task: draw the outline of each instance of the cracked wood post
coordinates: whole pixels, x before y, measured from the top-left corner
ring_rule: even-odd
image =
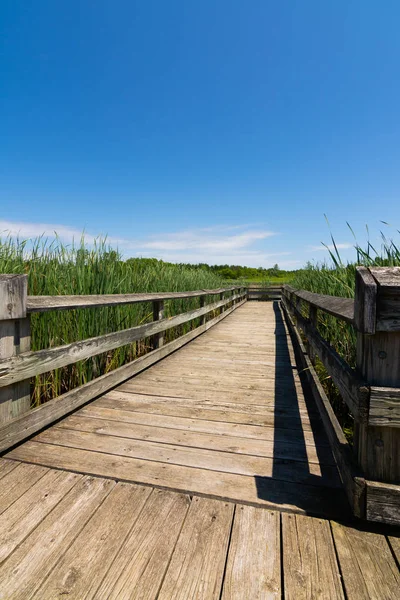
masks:
[[[354,315],[355,325],[357,332],[357,367],[365,381],[371,386],[400,388],[400,267],[386,267],[374,268],[358,267],[356,274],[356,285]],[[357,424],[355,432],[355,447],[360,465],[364,471],[367,479],[389,483],[399,482],[400,476],[400,428],[367,424]]]
[[[164,316],[164,300],[154,300],[153,303],[153,321],[163,320]],[[164,332],[160,332],[152,336],[151,341],[151,349],[154,350],[163,346],[164,342]]]
[[[0,275],[0,377],[1,375],[1,361],[11,357],[30,350],[30,319],[26,314],[27,292],[27,275]],[[30,383],[29,379],[4,387],[0,388],[0,425],[30,411]]]

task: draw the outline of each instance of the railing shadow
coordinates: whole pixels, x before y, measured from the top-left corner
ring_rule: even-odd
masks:
[[[330,512],[343,495],[333,456],[314,402],[299,369],[298,361],[293,362],[288,343],[284,317],[278,302],[274,301],[273,305],[275,322],[275,363],[273,468],[271,477],[255,476],[258,498],[279,504],[290,504],[311,513],[318,509],[318,498],[324,498],[325,506],[319,506],[321,512]],[[309,423],[311,426],[305,434],[304,423]],[[302,389],[301,400],[301,409],[299,393]],[[314,462],[311,468],[310,459]]]

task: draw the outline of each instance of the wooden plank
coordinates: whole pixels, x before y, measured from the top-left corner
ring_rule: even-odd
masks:
[[[78,414],[72,416],[58,424],[57,428],[63,428],[71,430],[92,432],[101,435],[114,435],[118,437],[184,446],[194,448],[201,448],[226,452],[273,458],[277,460],[283,459],[326,465],[331,465],[335,464],[330,448],[326,447],[318,448],[310,444],[305,446],[303,442],[293,441],[289,442],[268,441],[224,435],[202,433],[158,427],[149,426],[85,417]]]
[[[141,325],[53,348],[41,350],[34,352],[27,352],[2,360],[0,364],[0,388],[52,370],[64,367],[97,355],[154,335],[190,321],[202,315],[210,312],[226,304],[228,300],[222,300],[200,308],[154,322]]]
[[[0,459],[0,479],[1,479],[10,472],[17,467],[19,463],[9,460],[5,460],[1,458]]]
[[[284,304],[288,322],[292,330],[294,340],[297,342],[299,359],[303,367],[303,373],[309,384],[311,392],[316,403],[328,437],[351,508],[355,515],[361,518],[365,518],[365,481],[362,472],[356,463],[351,449],[338,422],[335,414],[315,371],[310,359],[307,354],[299,334],[295,327],[287,310]]]
[[[111,408],[136,412],[155,414],[167,416],[172,416],[219,421],[223,422],[273,427],[276,421],[276,415],[274,409],[265,409],[263,413],[254,412],[248,407],[240,411],[235,411],[235,404],[229,411],[222,406],[206,405],[199,406],[199,403],[189,402],[185,404],[177,401],[161,402],[157,400],[149,401],[142,400],[133,394],[116,390],[107,394],[96,401],[96,406],[104,408]],[[280,419],[280,425],[284,428],[296,430],[300,429],[317,431],[320,421],[315,419],[310,420],[307,414],[298,412],[296,416],[283,412],[284,419]]]
[[[154,490],[115,559],[96,594],[96,598],[106,598],[110,600],[129,600],[133,598],[146,598],[150,600],[156,598],[189,507],[190,501],[187,496],[160,490]]]
[[[142,302],[191,298],[207,295],[207,296],[220,294],[221,292],[239,290],[239,286],[231,286],[231,287],[182,292],[160,292],[147,294],[143,293],[129,294],[80,295],[38,296],[28,296],[27,309],[27,313],[40,312],[45,312],[53,310],[65,310],[78,309],[99,306],[114,306]]]
[[[112,455],[43,443],[29,441],[10,452],[10,457],[27,462],[65,469],[70,471],[101,476],[134,483],[139,483],[179,492],[188,493],[257,506],[275,508],[279,506],[279,510],[319,515],[329,515],[344,518],[348,517],[348,509],[340,490],[333,490],[329,488],[289,483],[266,477],[253,477],[148,461],[121,456],[117,459]]]
[[[96,510],[115,485],[114,481],[84,476],[71,490],[54,509],[22,543],[0,567],[1,592],[4,598],[29,600],[35,594],[42,583],[51,572],[56,564]]]
[[[400,565],[400,535],[394,536],[396,535],[391,535],[387,538],[392,550],[392,551],[396,558],[398,565]]]
[[[353,324],[354,310],[354,300],[350,298],[346,298],[319,294],[295,289],[291,286],[285,285],[283,288],[283,294],[287,297],[292,294],[297,298],[304,301],[317,308],[343,321]]]
[[[281,586],[280,526],[280,517],[279,513],[247,506],[237,506],[236,508],[232,533],[221,600],[280,600],[282,591]]]
[[[282,539],[283,565],[285,600],[313,600],[317,598],[321,600],[344,600],[344,595],[332,537],[328,521],[298,515],[282,514]]]
[[[377,283],[367,267],[360,266],[356,268],[355,293],[354,316],[354,323],[357,330],[366,334],[374,334],[376,329],[376,307]]]
[[[347,597],[355,600],[372,598],[390,600],[398,600],[400,585],[400,578],[399,571],[385,537],[379,534],[332,522],[331,525],[344,585]]]
[[[0,275],[0,380],[3,373],[1,365],[7,360],[11,360],[30,349],[30,322],[26,315],[27,285],[27,275]],[[15,384],[6,386],[0,389],[0,426],[16,417],[29,411],[30,405],[30,382],[22,380]]]
[[[275,427],[263,427],[255,425],[246,425],[204,420],[144,413],[98,407],[96,403],[80,410],[79,415],[136,424],[198,432],[232,436],[236,437],[285,442],[289,443],[299,440],[305,444],[314,444],[330,446],[325,434],[315,434],[311,431],[297,430],[291,430]]]
[[[371,274],[376,281],[378,286],[379,300],[377,304],[376,325],[376,330],[382,332],[400,332],[400,267],[370,267],[369,270]]]
[[[51,600],[67,596],[87,600],[98,598],[97,591],[103,579],[118,553],[150,494],[152,489],[119,483],[112,490],[69,548],[62,556],[50,574],[40,587],[34,597],[39,600]]]
[[[34,410],[29,413],[11,421],[0,428],[0,451],[5,450],[35,433],[44,427],[73,411],[79,407],[157,362],[183,346],[215,325],[234,310],[242,305],[244,300],[218,316],[181,337],[142,357],[102,376],[86,384],[68,392]]]
[[[6,510],[28,490],[40,480],[48,472],[47,468],[34,465],[22,464],[17,464],[17,466],[2,479],[0,489],[0,514]]]
[[[366,514],[368,520],[386,523],[393,525],[400,525],[400,485],[369,481],[367,479],[366,484]]]
[[[157,600],[188,600],[188,598],[200,598],[204,600],[219,600],[234,508],[232,504],[224,503],[196,497],[192,501],[186,520],[173,555]]]
[[[7,509],[0,516],[0,563],[6,559],[15,549],[51,511],[68,492],[83,476],[77,474],[51,470],[46,474]]]
[[[382,427],[400,427],[400,388],[389,388],[373,386],[372,385],[370,395],[370,404],[368,422],[369,425],[374,425]]]
[[[136,405],[143,408],[160,406],[161,411],[163,406],[173,407],[176,403],[178,407],[189,407],[193,409],[195,417],[197,408],[209,411],[224,412],[227,416],[227,420],[236,413],[242,413],[249,416],[254,415],[268,419],[271,413],[277,416],[302,419],[306,423],[310,422],[318,425],[320,418],[316,408],[310,409],[303,400],[302,404],[278,403],[272,393],[267,400],[263,394],[258,400],[259,403],[248,402],[248,398],[242,398],[242,403],[239,398],[229,399],[221,398],[218,391],[209,399],[198,398],[194,395],[178,396],[168,395],[168,391],[161,395],[127,391],[120,385],[115,391],[115,398],[121,398],[132,410]],[[111,397],[109,392],[97,400],[99,406],[103,404],[103,398],[107,403],[107,407],[111,407]],[[147,409],[140,411],[147,413]],[[114,403],[114,393],[112,397]]]
[[[193,467],[215,471],[262,477],[274,477],[274,479],[311,485],[341,488],[341,484],[336,467],[325,467],[321,468],[319,464],[306,463],[299,465],[299,461],[291,461],[287,459],[266,458],[212,450],[186,447],[172,444],[163,444],[139,440],[135,440],[117,437],[119,429],[115,428],[116,435],[111,435],[107,427],[105,435],[54,427],[34,437],[35,441],[100,452],[114,455],[125,456],[164,463]]]

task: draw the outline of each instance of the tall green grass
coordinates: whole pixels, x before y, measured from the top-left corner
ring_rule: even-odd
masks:
[[[28,274],[28,295],[101,294],[176,291],[186,291],[221,287],[222,279],[212,272],[181,265],[174,265],[153,259],[129,259],[124,261],[119,253],[110,247],[105,240],[99,239],[89,248],[83,237],[77,245],[67,246],[58,239],[51,242],[43,238],[27,241],[7,237],[0,240],[0,273]],[[48,348],[108,333],[152,321],[152,303],[139,303],[125,306],[93,308],[33,314],[31,318],[32,334],[32,350]],[[52,372],[37,377],[32,383],[32,403],[36,406],[142,355],[149,349],[149,340],[144,340]],[[199,298],[168,301],[164,304],[167,317],[199,306]],[[198,323],[194,322],[166,332],[166,341],[173,339]]]
[[[314,265],[308,264],[306,268],[296,272],[291,282],[292,287],[317,293],[343,297],[354,298],[356,265],[371,266],[400,266],[400,242],[389,238],[381,231],[381,242],[379,247],[374,246],[368,239],[363,248],[355,239],[354,247],[356,256],[355,262],[347,263],[343,261],[334,239],[332,235],[332,244],[328,247],[330,262]],[[320,311],[318,315],[318,329],[323,337],[328,340],[337,351],[351,366],[355,368],[356,358],[356,335],[354,329],[349,325]],[[343,427],[350,440],[353,430],[352,423],[352,417],[333,383],[321,364],[317,360],[317,371],[326,389],[328,396]]]

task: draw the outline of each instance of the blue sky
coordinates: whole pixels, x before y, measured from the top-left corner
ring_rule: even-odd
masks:
[[[65,242],[85,229],[89,237],[107,234],[126,256],[155,256],[167,260],[268,266],[275,263],[293,269],[310,260],[322,261],[326,254],[319,242],[329,242],[330,233],[323,216],[326,212],[344,258],[352,257],[352,238],[345,221],[349,221],[362,242],[368,223],[374,242],[383,220],[400,227],[400,37],[398,33],[400,10],[398,1],[334,0],[249,0],[145,0],[36,0],[2,0],[0,7],[1,136],[0,155],[0,229],[27,237],[56,229]]]

